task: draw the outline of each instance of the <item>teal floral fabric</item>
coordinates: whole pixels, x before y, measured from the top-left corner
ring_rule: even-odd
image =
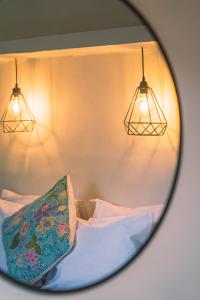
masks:
[[[69,213],[68,204],[67,177],[65,176],[47,193],[32,203],[24,207],[10,217],[6,218],[2,226],[3,242],[7,258],[8,274],[15,279],[21,282],[31,284],[35,283],[38,280],[47,272],[64,256],[70,251],[73,245],[73,241],[70,241]]]

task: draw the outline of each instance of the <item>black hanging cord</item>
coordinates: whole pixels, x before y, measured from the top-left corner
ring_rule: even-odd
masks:
[[[15,57],[15,63],[16,77],[16,86],[18,86],[18,69],[17,60]]]
[[[142,52],[142,72],[143,78],[142,76],[143,80],[145,80],[144,71],[144,52],[143,47],[141,48]]]

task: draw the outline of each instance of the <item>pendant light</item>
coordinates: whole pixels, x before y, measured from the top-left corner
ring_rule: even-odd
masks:
[[[153,136],[159,136],[164,135],[165,131],[167,127],[167,121],[161,108],[151,87],[150,87],[145,79],[144,70],[144,52],[142,46],[141,50],[142,54],[142,80],[139,86],[137,87],[125,118],[124,123],[125,128],[128,135]]]
[[[1,123],[3,127],[3,131],[4,133],[25,132],[29,132],[33,131],[36,122],[34,117],[18,85],[18,72],[17,59],[15,59],[16,82],[15,86],[12,91],[9,102],[3,114],[1,119]]]

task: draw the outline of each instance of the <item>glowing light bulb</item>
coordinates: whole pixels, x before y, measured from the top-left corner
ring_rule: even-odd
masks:
[[[17,114],[16,115],[20,113],[20,106],[18,98],[17,99],[15,98],[12,102],[12,111],[15,113],[13,114]]]
[[[146,98],[145,95],[141,97],[139,105],[140,112],[143,114],[147,114],[149,109],[148,103]]]

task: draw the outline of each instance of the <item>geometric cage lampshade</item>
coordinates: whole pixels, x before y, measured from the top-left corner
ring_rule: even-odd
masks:
[[[29,132],[33,131],[36,122],[34,116],[31,111],[26,100],[23,95],[18,85],[18,77],[17,60],[15,59],[16,81],[15,87],[13,88],[12,93],[10,97],[10,99],[4,112],[1,119],[1,123],[3,127],[3,131],[4,133],[25,132]]]
[[[152,88],[149,87],[144,75],[144,52],[142,46],[142,70],[143,76],[139,86],[137,87],[125,118],[124,123],[125,128],[128,135],[149,136],[159,136],[164,135],[167,127],[167,121],[163,112],[157,100]]]

